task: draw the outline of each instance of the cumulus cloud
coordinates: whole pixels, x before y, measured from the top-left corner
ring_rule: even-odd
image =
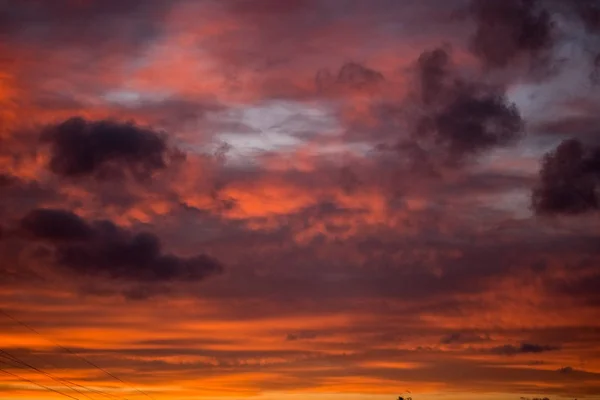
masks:
[[[563,142],[554,150],[544,156],[542,161],[538,184],[533,191],[531,201],[533,210],[538,214],[544,215],[555,214],[580,214],[585,212],[597,210],[600,206],[598,195],[598,186],[600,182],[600,148],[595,146],[586,146],[580,140],[571,139]]]
[[[109,221],[98,221],[88,222],[72,212],[54,209],[38,209],[32,211],[21,220],[21,229],[25,235],[35,240],[44,240],[54,248],[57,265],[79,275],[102,276],[114,279],[149,282],[188,281],[199,281],[221,272],[223,268],[219,261],[209,256],[202,254],[187,258],[165,253],[157,236],[148,232],[135,233],[117,226]]]
[[[422,115],[418,118],[413,137],[416,145],[427,152],[427,157],[440,158],[449,163],[459,163],[468,158],[494,148],[509,145],[521,137],[524,127],[523,121],[515,105],[509,102],[503,88],[464,79],[451,69],[451,57],[446,49],[439,48],[422,53],[417,62],[417,72],[419,79],[419,98],[423,105]]]
[[[155,171],[166,168],[169,162],[173,160],[178,153],[169,148],[165,134],[138,126],[133,123],[123,123],[106,120],[96,121],[88,121],[82,118],[75,117],[58,124],[47,127],[42,134],[42,140],[51,146],[51,155],[49,167],[56,174],[67,177],[91,176],[100,177],[117,174],[124,168],[139,178],[149,177]]]
[[[447,107],[440,112],[432,116],[425,117],[420,128],[420,132],[426,135],[433,134],[435,142],[445,148],[452,157],[460,157],[507,144],[514,139],[521,130],[521,120],[515,106],[508,104],[506,99],[503,95],[476,88],[465,87],[458,92],[455,97]]]

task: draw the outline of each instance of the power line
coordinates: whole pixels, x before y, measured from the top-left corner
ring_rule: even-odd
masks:
[[[79,399],[73,396],[64,393],[54,389],[38,383],[10,372],[0,367],[0,372],[10,375],[24,382],[27,382],[42,388],[48,391],[51,391],[58,394],[75,400],[79,400]],[[6,364],[9,365],[11,364]]]
[[[0,357],[3,357],[17,363],[17,367],[22,368],[29,368],[35,371],[48,377],[58,383],[68,387],[70,389],[88,398],[94,400],[84,393],[65,383],[65,381],[59,378],[55,377],[51,374],[44,371],[26,362],[21,360],[17,357],[1,349],[0,350]]]
[[[46,337],[38,331],[29,325],[21,321],[7,313],[6,311],[0,308],[0,313],[22,326],[40,336],[46,340],[50,343],[66,352],[78,358],[89,365],[101,371],[108,376],[120,382],[124,385],[130,388],[147,397],[152,400],[157,400],[145,392],[138,388],[132,386],[120,378],[82,356],[78,354],[72,350],[59,344],[52,340]]]
[[[64,382],[65,386],[67,386],[71,389],[77,392],[90,399],[92,398],[78,390],[71,386],[76,386],[89,392],[93,392],[101,395],[105,397],[116,399],[128,400],[127,398],[116,396],[109,393],[106,393],[100,390],[84,386],[64,378],[56,377],[51,374],[40,369],[24,361],[4,350],[0,349],[0,356],[2,356],[2,353],[7,354],[4,357],[16,362],[21,365],[34,370],[42,374],[47,376],[56,381]],[[58,368],[55,364],[49,363],[56,368]],[[42,361],[40,356],[34,356]]]

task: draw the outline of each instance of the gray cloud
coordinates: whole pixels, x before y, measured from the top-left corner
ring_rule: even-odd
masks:
[[[155,171],[166,168],[168,163],[182,154],[168,148],[166,134],[140,127],[132,123],[124,123],[109,121],[87,121],[82,118],[71,118],[61,123],[47,127],[42,134],[42,140],[51,145],[51,157],[49,167],[56,174],[67,177],[92,176],[102,178],[121,174],[123,166],[138,178],[147,178]]]
[[[572,139],[563,142],[553,151],[545,155],[541,167],[538,185],[534,188],[531,201],[533,210],[539,215],[558,214],[579,214],[590,211],[597,210],[600,206],[597,192],[600,181],[600,147],[588,147],[578,140]]]
[[[474,54],[479,57],[486,67],[506,67],[516,59],[524,55],[534,58],[540,56],[542,52],[549,50],[554,45],[554,25],[549,11],[543,8],[539,1],[535,0],[474,0],[472,4],[472,13],[477,25],[476,31],[472,38],[471,47]]]
[[[65,210],[39,209],[30,212],[21,220],[21,228],[28,237],[49,242],[54,249],[56,262],[58,266],[78,275],[98,276],[129,281],[154,282],[183,281],[199,281],[222,272],[223,268],[219,261],[209,256],[202,254],[186,258],[163,252],[160,240],[151,233],[134,233],[119,227],[108,221],[94,221],[89,223],[73,213]]]
[[[551,351],[559,350],[560,348],[556,346],[543,345],[528,343],[523,343],[518,346],[510,345],[505,345],[492,348],[491,353],[510,356],[520,354],[526,354],[530,353],[533,354],[546,352]]]
[[[523,121],[515,105],[508,101],[503,89],[475,81],[466,80],[458,75],[452,68],[450,55],[446,49],[438,48],[421,54],[417,62],[417,74],[420,82],[419,97],[423,104],[422,116],[417,120],[412,143],[401,143],[400,148],[419,158],[429,159],[434,162],[438,162],[455,164],[486,151],[513,143],[521,137],[524,127]]]

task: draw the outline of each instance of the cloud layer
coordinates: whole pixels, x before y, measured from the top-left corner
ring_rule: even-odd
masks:
[[[600,35],[597,0],[413,1],[298,0],[166,1],[25,1],[0,4],[0,308],[158,400],[226,397],[386,399],[411,391],[412,398],[592,398],[600,392],[599,259],[598,241],[600,164],[597,84]],[[56,376],[133,400],[131,389],[0,315],[0,341],[4,350]],[[0,398],[52,397],[10,375],[0,375]],[[11,360],[0,356],[0,368],[61,391],[77,393],[36,371],[17,369]]]

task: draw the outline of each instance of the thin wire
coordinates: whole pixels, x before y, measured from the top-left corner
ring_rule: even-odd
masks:
[[[0,357],[3,357],[17,363],[17,367],[24,369],[29,368],[35,371],[48,377],[58,383],[63,385],[76,392],[88,398],[94,400],[88,396],[84,393],[64,383],[64,381],[59,378],[55,377],[51,374],[44,371],[26,362],[21,360],[17,357],[1,349],[0,350]]]
[[[46,337],[34,328],[12,316],[4,310],[0,308],[0,313],[22,326],[35,333],[54,345],[55,346],[75,356],[89,365],[101,371],[107,375],[120,382],[126,386],[144,395],[152,400],[157,400],[145,392],[138,388],[132,386],[120,378],[101,367],[92,362],[68,348],[65,347]]]
[[[79,399],[73,396],[66,394],[54,389],[35,382],[26,378],[20,376],[16,374],[10,372],[0,367],[0,372],[10,375],[22,381],[35,385],[44,389],[75,400],[79,400]],[[9,365],[11,364],[6,364]]]
[[[46,372],[26,362],[21,360],[17,357],[4,350],[0,349],[0,353],[3,353],[7,355],[2,357],[8,358],[12,360],[47,376],[56,381],[57,379],[63,382],[73,390],[83,395],[88,398],[92,398],[74,388],[69,386],[70,385],[76,386],[80,388],[84,389],[89,392],[93,392],[104,396],[110,398],[128,400],[127,398],[117,396],[92,388],[81,385],[64,378],[56,377],[52,376],[52,374]],[[54,363],[49,363],[56,368],[58,368]],[[38,356],[34,356],[42,361],[44,361]]]

